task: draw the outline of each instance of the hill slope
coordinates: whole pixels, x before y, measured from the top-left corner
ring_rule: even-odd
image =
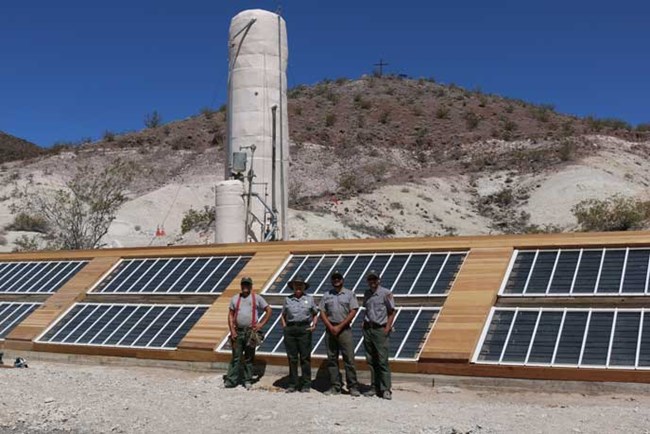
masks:
[[[583,119],[554,112],[553,108],[421,80],[367,77],[357,80],[326,81],[313,86],[301,86],[290,91],[289,104],[291,149],[290,186],[291,238],[366,237],[517,232],[545,229],[575,230],[571,207],[581,199],[606,197],[618,193],[645,198],[648,184],[650,139],[647,132],[634,130],[620,120]],[[16,185],[34,184],[42,189],[62,185],[74,165],[85,160],[103,165],[115,158],[129,159],[139,165],[138,178],[107,239],[108,245],[129,245],[210,242],[211,233],[179,234],[182,215],[191,207],[198,209],[214,204],[213,185],[222,178],[225,134],[225,110],[204,110],[201,114],[154,128],[118,135],[107,134],[102,141],[77,147],[63,148],[27,162],[11,164],[0,178],[0,226],[13,220],[7,206],[18,198],[11,197]],[[167,237],[154,238],[157,225],[166,227]],[[8,249],[18,233],[8,233]]]
[[[43,150],[36,145],[32,143],[0,131],[0,163],[16,160],[27,159],[35,157],[42,154]]]

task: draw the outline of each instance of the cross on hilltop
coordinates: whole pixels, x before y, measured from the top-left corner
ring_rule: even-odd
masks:
[[[378,76],[381,77],[382,77],[383,73],[383,67],[389,65],[389,64],[384,62],[383,59],[380,58],[380,62],[373,65],[378,67]]]

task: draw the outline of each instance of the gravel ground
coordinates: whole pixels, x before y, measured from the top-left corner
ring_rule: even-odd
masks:
[[[453,433],[489,433],[502,432],[523,433],[650,432],[650,398],[639,393],[602,394],[597,395],[521,392],[476,391],[447,386],[433,388],[422,384],[400,382],[394,385],[394,396],[392,402],[374,398],[353,398],[347,395],[327,397],[315,391],[309,394],[285,394],[273,385],[280,377],[267,375],[250,392],[241,388],[225,390],[222,385],[221,373],[192,372],[159,368],[91,366],[38,361],[26,369],[0,369],[0,434],[22,432],[35,433],[68,432],[136,432],[141,433],[184,432],[202,433],[223,432],[296,432],[307,433],[326,432],[367,433],[390,432]]]

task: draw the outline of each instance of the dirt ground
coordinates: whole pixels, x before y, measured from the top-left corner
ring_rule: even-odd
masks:
[[[315,390],[308,394],[286,394],[275,385],[281,377],[269,374],[256,383],[252,391],[222,388],[222,372],[195,372],[172,369],[116,366],[94,366],[35,361],[28,369],[0,369],[0,433],[93,432],[125,432],[152,433],[175,432],[210,433],[219,432],[290,432],[313,433],[327,432],[366,433],[394,432],[441,433],[566,433],[650,432],[650,398],[637,391],[602,394],[515,392],[487,390],[467,390],[452,386],[429,386],[426,382],[412,383],[399,381],[394,384],[393,401],[345,395],[327,397]]]

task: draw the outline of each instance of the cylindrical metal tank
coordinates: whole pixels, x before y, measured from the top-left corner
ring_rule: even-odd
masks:
[[[286,92],[287,88],[286,71],[288,56],[286,23],[278,14],[263,10],[246,10],[235,16],[231,22],[229,33],[228,127],[226,179],[231,176],[232,155],[243,147],[255,145],[254,159],[249,160],[247,169],[253,168],[255,175],[253,190],[272,208],[272,136],[273,130],[272,107],[277,106],[276,125],[276,154],[275,187],[278,222],[278,238],[283,239],[287,231],[289,139]],[[254,197],[250,202],[252,212],[256,218],[251,219],[251,233],[259,235],[265,228],[265,207]]]
[[[246,242],[246,236],[244,223],[245,219],[245,204],[242,196],[244,192],[244,187],[242,181],[232,180],[220,181],[216,186],[216,210],[215,214],[216,224],[216,243],[241,243]]]

